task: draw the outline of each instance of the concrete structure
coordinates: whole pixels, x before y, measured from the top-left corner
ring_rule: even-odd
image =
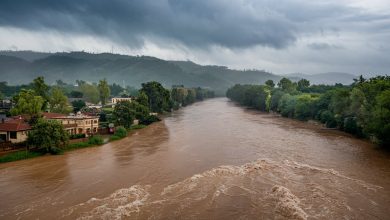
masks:
[[[99,121],[99,117],[97,116],[89,116],[82,114],[79,112],[76,114],[72,114],[68,115],[53,113],[43,113],[43,117],[50,120],[56,120],[60,121],[63,126],[64,126],[65,130],[69,132],[69,134],[84,134],[88,136],[98,133]]]
[[[31,130],[31,126],[20,117],[21,118],[13,119],[2,119],[0,123],[0,142],[4,142],[19,143],[26,141],[29,130]]]
[[[114,97],[116,98],[112,98],[111,101],[112,104],[115,104],[122,101],[130,101],[131,103],[132,99],[131,97],[126,98],[118,97]]]

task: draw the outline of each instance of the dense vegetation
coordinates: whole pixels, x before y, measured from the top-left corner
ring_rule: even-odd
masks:
[[[390,146],[390,76],[379,76],[367,80],[361,77],[349,86],[345,86],[338,84],[333,86],[317,85],[310,85],[309,81],[303,79],[295,83],[286,78],[280,80],[276,89],[273,82],[269,81],[264,85],[235,85],[227,91],[227,97],[243,105],[263,111],[272,111],[280,113],[282,116],[304,120],[314,119],[320,121],[330,128],[336,128],[358,136],[368,138],[381,145],[388,147]]]

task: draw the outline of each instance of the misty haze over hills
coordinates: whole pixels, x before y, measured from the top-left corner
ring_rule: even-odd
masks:
[[[37,76],[44,76],[49,83],[53,83],[57,80],[60,79],[68,83],[73,83],[77,80],[83,80],[91,82],[95,82],[105,77],[109,82],[123,84],[138,87],[142,83],[149,81],[158,81],[167,86],[178,85],[208,87],[222,93],[228,88],[236,83],[245,84],[263,83],[269,79],[279,81],[283,76],[274,74],[259,70],[235,70],[222,66],[206,66],[197,64],[190,61],[169,61],[147,56],[132,56],[106,53],[94,54],[83,52],[57,53],[47,53],[28,51],[0,51],[0,71],[2,78],[0,81],[6,81],[11,84],[19,84],[28,83]],[[307,78],[313,84],[333,84],[337,83],[350,84],[356,76],[351,74],[343,73],[326,73],[311,75],[297,73],[284,75],[293,80],[298,80],[301,78]]]

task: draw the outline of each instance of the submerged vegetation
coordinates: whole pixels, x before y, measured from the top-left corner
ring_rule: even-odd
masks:
[[[263,111],[271,111],[280,113],[283,117],[295,118],[301,120],[318,120],[330,128],[336,128],[360,137],[368,138],[380,145],[390,147],[390,76],[379,76],[365,80],[362,76],[351,85],[347,86],[339,84],[333,86],[319,85],[310,85],[309,81],[303,79],[295,83],[286,78],[280,80],[276,89],[273,82],[267,80],[266,85],[235,85],[227,91],[227,97],[240,104]]]

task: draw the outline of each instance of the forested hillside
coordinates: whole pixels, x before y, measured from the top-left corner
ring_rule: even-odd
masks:
[[[142,83],[155,80],[160,82],[164,85],[169,87],[173,85],[184,85],[190,87],[198,86],[212,88],[217,94],[222,95],[230,87],[235,84],[259,83],[263,83],[267,80],[280,80],[281,76],[258,70],[233,70],[223,66],[204,66],[196,64],[190,61],[167,61],[153,57],[143,56],[132,56],[106,53],[94,54],[83,52],[59,53],[43,53],[28,51],[0,51],[0,69],[1,81],[5,81],[10,84],[25,84],[39,76],[44,76],[48,83],[53,83],[57,80],[61,80],[67,83],[75,83],[75,80],[83,80],[89,82],[96,82],[96,79],[106,78],[109,82],[123,84],[136,87]],[[333,84],[337,81],[337,77],[331,76],[325,83]],[[293,76],[289,78],[297,81],[300,77]]]

